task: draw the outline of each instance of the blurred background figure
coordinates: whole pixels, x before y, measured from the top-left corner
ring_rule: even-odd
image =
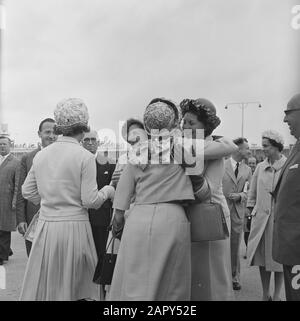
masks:
[[[0,208],[0,265],[2,265],[4,261],[8,260],[10,254],[12,254],[10,247],[11,243],[11,232],[16,230],[16,208],[17,196],[19,184],[20,161],[10,154],[11,145],[11,141],[9,137],[5,136],[0,136]]]
[[[52,118],[46,118],[39,123],[38,135],[40,139],[40,143],[37,149],[23,155],[21,162],[20,175],[19,190],[17,204],[17,220],[18,230],[20,234],[24,235],[35,214],[39,211],[40,205],[36,205],[29,201],[23,198],[21,191],[21,187],[23,184],[30,169],[31,169],[33,160],[37,153],[51,144],[57,140],[57,136],[54,132],[54,128],[55,122]],[[29,240],[25,240],[27,256],[29,256],[32,244]]]
[[[266,158],[263,162],[259,163],[254,173],[248,194],[247,207],[247,216],[252,216],[252,224],[249,238],[247,255],[249,265],[255,266],[259,266],[261,280],[263,292],[262,301],[270,300],[279,301],[280,299],[279,295],[283,284],[283,270],[282,265],[274,261],[272,257],[273,228],[274,220],[274,205],[271,193],[274,189],[277,183],[281,170],[285,163],[286,158],[282,153],[284,142],[282,136],[275,131],[270,130],[262,133],[262,144]],[[274,274],[274,294],[273,299],[270,293],[270,280],[272,271]]]
[[[110,199],[109,199],[104,202],[100,208],[96,209],[89,209],[89,219],[91,224],[92,232],[97,254],[98,261],[102,262],[105,253],[107,240],[109,231],[109,227],[112,217],[112,203]],[[93,154],[95,157],[97,172],[96,176],[97,184],[99,190],[106,185],[109,185],[115,168],[115,164],[110,164],[107,157],[103,156],[99,153],[98,154],[99,140],[98,134],[94,129],[89,132],[85,133],[84,137],[82,141],[82,146]],[[97,268],[100,269],[102,265],[97,265]],[[96,270],[96,274],[101,272]],[[101,289],[104,291],[104,287]]]
[[[144,127],[143,122],[139,120],[134,118],[130,118],[123,124],[122,131],[122,135],[124,139],[130,146],[134,146],[147,139],[147,135],[145,131],[144,132]],[[111,182],[111,185],[115,187],[115,189],[120,178],[120,176],[127,163],[128,157],[128,153],[125,153],[119,157]]]
[[[232,283],[234,290],[241,290],[240,279],[240,247],[242,236],[244,223],[247,194],[247,190],[246,185],[251,183],[252,173],[251,169],[245,162],[251,155],[247,139],[245,138],[239,138],[234,140],[234,143],[238,146],[238,150],[232,154],[231,158],[227,159],[225,162],[225,174],[223,178],[223,190],[229,207],[231,220],[231,231],[230,235],[231,247]]]
[[[122,128],[122,135],[124,139],[130,146],[130,148],[136,145],[147,139],[147,135],[144,130],[144,126],[142,122],[138,119],[130,118],[124,124]],[[119,181],[121,175],[128,161],[128,152],[120,156],[116,165],[110,184],[116,188]],[[112,238],[112,233],[113,232],[109,231],[106,247],[107,253],[113,253],[117,255],[120,244],[120,239],[114,239],[114,243],[110,242]],[[94,278],[94,282],[99,284],[101,282],[101,277],[102,261],[98,260],[98,262],[95,273]],[[103,290],[104,297],[108,296],[110,288],[110,284],[102,284],[104,291]],[[131,201],[130,209],[125,212],[124,217],[126,221],[128,217],[130,212],[133,207],[134,203],[134,194]]]
[[[252,217],[251,215],[248,216],[246,215],[244,223],[244,240],[246,247],[246,251],[245,256],[244,254],[244,259],[248,258],[247,257],[246,253],[247,253],[247,247],[249,235],[251,227],[251,223]],[[255,157],[251,156],[248,160],[248,166],[251,168],[252,174],[253,175],[257,165],[257,160]],[[245,192],[247,192],[250,187],[250,186],[248,183],[245,187]],[[247,212],[246,213],[247,215]]]
[[[256,168],[257,164],[257,159],[255,157],[251,156],[252,157],[249,157],[248,161],[248,165],[251,169],[252,173],[253,174]]]

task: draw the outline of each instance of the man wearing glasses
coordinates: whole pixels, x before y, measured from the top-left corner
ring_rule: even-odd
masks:
[[[95,245],[98,258],[99,261],[102,260],[106,250],[106,246],[109,230],[108,232],[108,228],[110,224],[112,212],[112,202],[107,199],[99,209],[89,209],[89,217],[91,225],[93,237]],[[108,158],[104,159],[105,157],[99,154],[98,155],[99,140],[98,133],[94,130],[89,131],[91,132],[86,133],[82,141],[82,146],[93,154],[95,155],[95,159],[97,168],[97,175],[96,179],[97,181],[98,189],[100,189],[106,185],[109,185],[111,181],[112,175],[115,169],[115,164],[111,164],[108,162]]]
[[[277,184],[273,193],[275,200],[274,232],[273,241],[273,259],[283,265],[284,276],[286,297],[287,301],[300,301],[300,93],[291,98],[287,105],[285,112],[284,122],[288,124],[291,133],[297,140],[282,170]]]

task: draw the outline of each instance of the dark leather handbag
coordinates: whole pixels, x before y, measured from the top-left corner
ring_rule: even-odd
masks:
[[[225,239],[229,237],[229,233],[224,213],[221,205],[212,201],[210,196],[208,201],[202,202],[196,201],[188,205],[186,212],[191,225],[191,241],[193,242],[210,241],[221,240]]]
[[[100,259],[99,259],[93,281],[98,284],[105,285],[110,285],[112,280],[114,270],[117,257],[117,254],[114,253],[114,247],[115,237],[112,237],[108,244],[105,255]],[[107,251],[111,243],[112,243],[111,253],[107,253]]]

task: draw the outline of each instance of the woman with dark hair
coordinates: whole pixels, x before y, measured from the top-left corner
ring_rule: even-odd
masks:
[[[127,143],[132,146],[138,144],[144,140],[148,138],[144,130],[144,126],[142,122],[140,120],[133,118],[128,118],[123,125],[121,130],[122,136]],[[127,153],[120,156],[116,165],[116,167],[112,177],[111,184],[112,186],[116,187],[117,185],[123,170],[128,160],[128,153]]]
[[[283,270],[282,265],[274,261],[272,257],[273,224],[274,222],[274,206],[272,197],[270,193],[273,191],[277,183],[281,170],[287,158],[282,153],[284,142],[282,137],[277,131],[269,130],[262,133],[262,144],[264,151],[266,157],[264,161],[258,164],[253,176],[248,194],[247,205],[247,214],[252,216],[251,228],[248,241],[247,254],[249,266],[259,266],[260,273],[263,292],[262,300],[272,300],[276,301],[280,300],[280,294],[283,283]],[[274,274],[274,295],[272,299],[270,293],[270,280],[272,271]]]
[[[192,242],[191,247],[192,271],[192,277],[191,300],[198,301],[223,300],[234,300],[232,286],[230,246],[230,239],[228,239],[215,241]],[[197,130],[204,130],[205,143],[209,145],[215,142],[211,135],[221,121],[216,114],[216,108],[209,100],[200,98],[195,100],[189,99],[183,100],[180,104],[183,120],[183,129],[191,129],[194,138],[197,134]],[[223,194],[222,185],[222,180],[224,173],[224,155],[220,155],[219,159],[205,161],[204,170],[204,175],[211,191],[211,201],[221,204],[225,217],[229,232],[230,230],[230,214],[226,200]]]
[[[110,186],[105,186],[98,192],[96,180],[96,165],[94,156],[80,145],[84,132],[88,131],[88,110],[81,99],[72,98],[61,101],[58,105],[54,113],[56,124],[56,132],[63,135],[52,144],[38,153],[34,159],[32,167],[22,187],[22,196],[35,204],[41,204],[38,221],[28,262],[26,268],[20,300],[33,301],[62,301],[90,299],[94,300],[99,299],[99,290],[92,280],[97,261],[97,256],[88,215],[88,208],[98,208],[109,198],[113,198],[114,188]]]

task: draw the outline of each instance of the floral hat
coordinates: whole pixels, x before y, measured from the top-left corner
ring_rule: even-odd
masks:
[[[216,109],[213,103],[210,101],[206,99],[202,98],[197,98],[199,99],[184,99],[180,104],[181,111],[183,115],[188,112],[194,112],[198,115],[204,117],[203,121],[207,124],[206,125],[213,130],[217,127],[218,127],[221,122],[220,118],[216,115]]]
[[[58,103],[56,108],[54,112],[54,116],[57,128],[61,130],[66,130],[78,125],[82,125],[87,126],[89,118],[88,110],[85,104],[81,99],[77,98],[70,98],[62,100]]]

